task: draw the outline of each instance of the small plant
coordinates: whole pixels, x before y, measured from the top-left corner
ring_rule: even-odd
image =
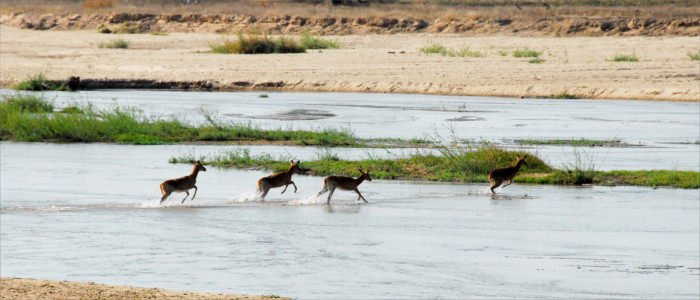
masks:
[[[440,44],[434,43],[430,43],[432,44],[422,47],[419,51],[426,54],[441,54],[442,56],[455,57],[483,57],[487,55],[483,52],[475,51],[471,51],[469,47],[465,47],[458,50],[455,50],[451,48],[447,48]]]
[[[687,53],[687,55],[690,59],[692,61],[696,61],[700,60],[700,52],[696,52],[698,53]]]
[[[122,39],[115,39],[117,40],[113,40],[108,43],[102,43],[98,44],[98,47],[101,48],[122,49],[126,49],[129,48],[130,42],[126,41]]]
[[[538,57],[542,54],[542,51],[537,52],[539,51],[532,50],[528,48],[524,48],[520,49],[517,49],[513,51],[513,56],[518,58],[531,57],[537,58]]]
[[[316,37],[308,33],[303,33],[300,39],[300,42],[303,48],[308,49],[321,49],[338,48],[340,47],[338,43],[333,41],[324,40]]]
[[[536,58],[529,60],[528,63],[537,64],[541,64],[545,62],[545,60],[541,58]]]
[[[507,57],[508,53],[507,51],[501,51],[503,50],[499,51],[498,50],[498,54],[505,57],[506,55]]]
[[[636,56],[634,52],[633,53],[632,55],[617,55],[612,59],[607,61],[620,62],[638,62],[639,59]]]
[[[257,97],[262,98],[268,98],[269,97],[268,94],[259,94],[259,96]]]
[[[447,48],[440,44],[434,43],[430,43],[432,44],[422,47],[419,51],[426,54],[432,54],[436,53],[444,55],[447,51]]]
[[[474,51],[472,51],[467,47],[465,47],[456,52],[456,56],[463,57],[483,57],[486,55],[482,52]]]
[[[158,36],[168,36],[168,34],[163,32],[152,32],[151,35]]]
[[[577,96],[565,93],[563,93],[556,96],[555,97],[555,98],[560,99],[580,99]]]

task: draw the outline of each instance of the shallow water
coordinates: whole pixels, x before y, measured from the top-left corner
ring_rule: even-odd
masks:
[[[255,197],[255,183],[268,172],[210,167],[198,177],[197,199],[180,204],[183,194],[175,194],[159,206],[161,181],[189,174],[192,166],[167,163],[172,156],[191,155],[197,157],[233,149],[250,149],[252,154],[267,153],[280,157],[309,160],[327,150],[311,147],[188,145],[143,146],[98,144],[0,143],[0,275],[156,287],[180,290],[281,295],[303,299],[352,298],[594,298],[697,299],[700,295],[700,191],[641,187],[568,187],[513,184],[492,197],[486,184],[475,185],[374,180],[359,187],[369,204],[357,202],[355,193],[337,190],[329,207],[324,195],[317,197],[323,178],[295,175],[298,191],[273,189],[264,203]],[[697,103],[482,98],[411,95],[268,93],[269,98],[258,98],[259,93],[224,93],[125,91],[92,91],[76,93],[49,93],[59,107],[71,101],[89,101],[99,106],[135,105],[156,116],[176,115],[200,123],[200,108],[235,121],[251,121],[266,127],[317,128],[325,126],[350,126],[359,137],[420,137],[435,130],[447,135],[451,125],[462,140],[488,138],[503,145],[535,152],[553,165],[567,165],[575,151],[594,163],[598,169],[700,169],[699,145],[679,143],[698,141],[700,126]],[[564,138],[617,139],[646,146],[624,148],[518,147],[511,141],[520,138]],[[411,149],[332,149],[345,159],[404,156]],[[272,120],[301,116],[323,117],[315,120]]]
[[[140,146],[24,143],[4,143],[0,144],[1,164],[0,247],[1,275],[157,287],[181,290],[282,295],[303,299],[326,298],[450,298],[476,297],[515,298],[697,298],[699,286],[699,190],[657,189],[638,187],[568,187],[512,185],[493,198],[488,192],[488,186],[375,180],[361,184],[360,190],[371,204],[359,203],[352,192],[336,191],[330,206],[325,205],[325,195],[317,197],[322,177],[295,176],[298,192],[273,189],[264,203],[254,197],[255,182],[267,172],[210,167],[199,175],[196,200],[179,204],[184,194],[175,194],[160,207],[158,185],[162,180],[189,174],[191,166],[167,164],[170,146]]]
[[[238,93],[109,90],[74,92],[46,92],[46,98],[53,99],[58,109],[77,103],[90,103],[98,107],[137,106],[153,117],[167,118],[171,116],[197,123],[205,121],[200,111],[211,113],[223,121],[252,123],[264,128],[302,129],[349,128],[360,138],[421,138],[450,140],[453,133],[459,140],[495,142],[505,147],[524,150],[543,154],[543,159],[558,167],[571,164],[577,152],[585,161],[585,167],[592,165],[599,170],[628,169],[661,169],[700,170],[700,117],[700,103],[617,100],[589,100],[523,99],[480,97],[388,94],[334,93],[270,93],[252,92]],[[631,147],[518,146],[513,140],[522,139],[548,140],[553,139],[582,139],[605,140],[619,139]],[[291,155],[304,155],[302,150],[297,150]],[[269,98],[260,98],[260,94],[267,94]],[[404,149],[393,153],[408,153]]]

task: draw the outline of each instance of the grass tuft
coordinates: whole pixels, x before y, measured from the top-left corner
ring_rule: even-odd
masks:
[[[210,44],[213,53],[228,54],[260,54],[283,53],[303,53],[306,49],[298,42],[292,39],[285,37],[271,38],[266,35],[261,36],[256,34],[248,35],[239,34],[236,41],[226,40],[219,44]]]
[[[700,60],[700,52],[696,52],[698,53],[687,53],[687,55],[690,59],[692,61],[696,61]]]
[[[308,33],[303,33],[300,39],[301,46],[306,49],[323,49],[338,48],[341,46],[337,42],[321,39],[312,35]]]
[[[455,57],[484,57],[487,55],[483,52],[475,51],[471,51],[469,47],[464,47],[457,50],[451,48],[447,48],[440,44],[432,43],[419,49],[420,52],[427,54],[441,54],[442,56]]]
[[[620,62],[638,62],[639,60],[634,53],[630,55],[617,55],[612,59],[611,59],[607,61]]]
[[[542,51],[537,52],[539,51],[532,50],[528,48],[520,48],[522,49],[517,49],[513,51],[513,56],[519,58],[532,57],[536,58],[540,56],[542,53]]]
[[[528,63],[535,64],[541,64],[545,62],[545,60],[541,58],[536,58],[529,60]]]
[[[113,40],[108,43],[99,43],[98,46],[100,48],[121,49],[128,49],[130,44],[131,43],[122,39],[116,39],[114,40]]]

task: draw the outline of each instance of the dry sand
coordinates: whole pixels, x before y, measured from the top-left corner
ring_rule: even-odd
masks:
[[[550,97],[567,94],[583,98],[700,101],[700,62],[690,60],[688,53],[698,53],[699,37],[557,37],[469,36],[465,34],[440,34],[420,33],[408,34],[329,36],[323,38],[337,41],[343,47],[339,49],[311,50],[304,54],[239,55],[211,54],[209,45],[237,37],[210,33],[170,33],[164,36],[146,34],[118,35],[97,33],[93,30],[63,31],[43,31],[20,29],[3,25],[0,29],[0,81],[4,87],[42,72],[48,79],[64,80],[71,76],[79,76],[83,79],[141,79],[165,81],[212,81],[214,87],[224,90],[259,89],[306,91],[421,93],[433,94],[526,97]],[[420,49],[432,42],[456,49],[465,47],[483,53],[486,57],[452,57],[421,53]],[[543,52],[541,64],[528,63],[529,58],[514,58],[512,51],[524,47]],[[129,49],[100,49],[97,44],[123,39],[131,43]],[[637,56],[640,62],[614,62],[609,60],[620,54]]]
[[[196,293],[180,291],[173,291],[154,288],[147,288],[96,284],[91,282],[87,283],[79,282],[10,278],[4,277],[0,279],[0,298],[3,299],[202,299],[234,299],[247,300],[282,299],[291,299],[289,298],[281,298],[277,296],[259,296],[213,293]]]

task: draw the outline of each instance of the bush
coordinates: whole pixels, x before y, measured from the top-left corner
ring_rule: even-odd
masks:
[[[282,53],[301,53],[305,52],[305,48],[299,43],[292,39],[284,37],[271,38],[266,35],[262,36],[258,35],[251,35],[245,36],[239,33],[238,40],[234,41],[227,40],[220,44],[210,44],[213,53],[232,54],[259,54]]]
[[[50,81],[46,79],[42,73],[39,73],[11,87],[16,90],[33,91],[43,91],[47,90],[64,91],[70,90],[65,82]]]
[[[107,43],[102,43],[98,44],[98,47],[101,48],[124,49],[125,49],[129,48],[130,42],[126,41],[122,39],[117,39]]]

